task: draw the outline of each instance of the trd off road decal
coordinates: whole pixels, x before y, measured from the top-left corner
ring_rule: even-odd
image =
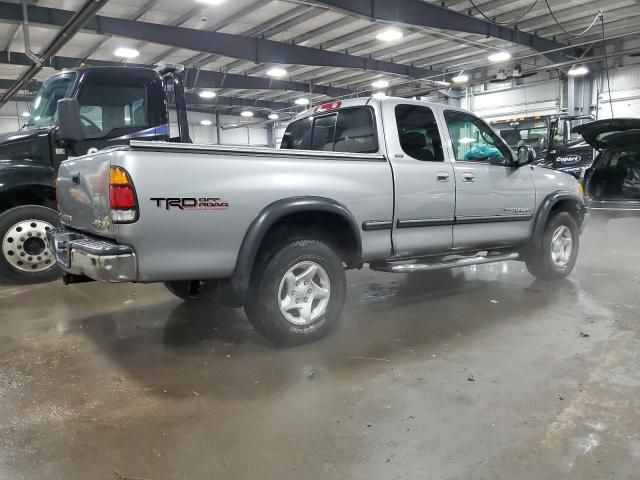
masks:
[[[185,211],[223,210],[229,209],[229,204],[218,197],[203,197],[199,198],[189,197],[173,197],[169,198],[159,197],[153,197],[149,199],[155,203],[158,208],[163,208],[169,210],[175,208]]]

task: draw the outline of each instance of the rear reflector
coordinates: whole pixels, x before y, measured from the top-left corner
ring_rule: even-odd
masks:
[[[315,112],[318,113],[324,112],[337,109],[341,107],[341,101],[333,101],[335,102],[330,102],[322,104],[315,109]]]
[[[136,221],[138,217],[138,204],[133,184],[129,175],[124,168],[113,166],[110,169],[109,179],[110,183],[109,192],[109,198],[111,210],[111,218],[113,223],[131,223]]]

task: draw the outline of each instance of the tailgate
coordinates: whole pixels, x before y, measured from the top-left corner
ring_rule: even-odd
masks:
[[[81,157],[63,162],[59,168],[57,192],[59,210],[61,214],[61,222],[67,226],[98,235],[110,237],[114,236],[109,199],[109,181],[110,155],[107,151],[93,155]]]

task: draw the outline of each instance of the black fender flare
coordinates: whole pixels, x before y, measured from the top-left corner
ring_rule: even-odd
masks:
[[[581,227],[585,217],[586,207],[584,198],[576,192],[570,191],[558,191],[547,195],[541,204],[534,218],[531,235],[531,239],[534,245],[537,246],[543,235],[550,213],[554,206],[560,202],[568,200],[575,203],[579,217],[579,227]]]
[[[266,206],[252,222],[247,231],[240,247],[234,273],[230,279],[220,283],[219,290],[219,296],[221,301],[229,306],[243,306],[245,301],[253,266],[261,244],[270,228],[279,220],[293,213],[308,212],[320,212],[336,214],[348,224],[356,240],[355,251],[356,263],[360,263],[362,256],[362,246],[359,226],[353,215],[345,205],[333,199],[317,196],[298,196],[280,199]]]

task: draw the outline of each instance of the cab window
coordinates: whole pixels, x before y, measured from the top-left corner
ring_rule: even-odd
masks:
[[[377,151],[378,147],[373,112],[370,107],[348,108],[320,116],[301,119],[289,124],[284,134],[281,145],[281,149],[302,149],[357,153],[368,153]]]
[[[441,162],[444,161],[444,157],[441,140],[435,117],[432,110],[426,106],[410,105],[397,105],[395,109],[396,120],[400,144],[404,153],[417,160]]]
[[[148,126],[147,97],[147,90],[146,85],[122,85],[107,83],[92,82],[84,87],[78,98],[80,109],[81,118],[87,137],[101,137],[116,129],[135,127],[144,128]]]
[[[496,165],[509,165],[512,159],[511,150],[491,129],[488,125],[478,118],[465,112],[447,111],[444,114],[451,140],[454,154],[456,161],[481,162]]]

